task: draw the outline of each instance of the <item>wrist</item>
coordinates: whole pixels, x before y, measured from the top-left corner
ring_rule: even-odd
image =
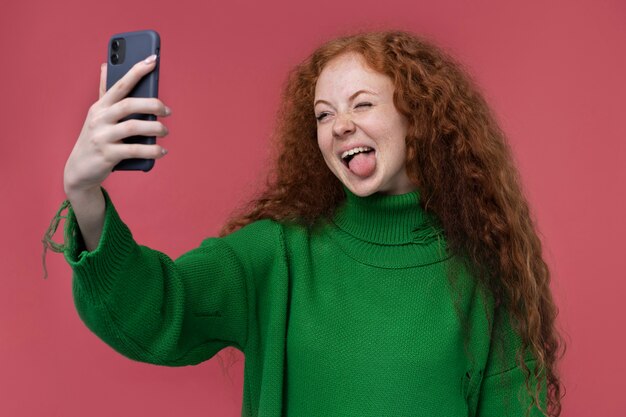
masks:
[[[66,185],[64,188],[65,193],[67,198],[71,203],[78,202],[90,201],[102,194],[101,193],[100,185],[95,186],[86,188],[82,187],[72,187]]]

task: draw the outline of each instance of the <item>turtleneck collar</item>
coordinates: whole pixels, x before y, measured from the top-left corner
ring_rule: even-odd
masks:
[[[346,197],[344,204],[337,209],[333,221],[339,228],[359,239],[373,243],[388,245],[395,245],[411,243],[417,243],[421,240],[426,240],[432,234],[440,232],[439,225],[435,216],[424,211],[420,205],[420,194],[418,190],[404,194],[396,195],[386,195],[377,193],[366,197],[360,197],[354,194],[344,186]]]
[[[442,261],[450,257],[448,253],[444,233],[437,216],[427,212],[421,207],[419,190],[399,195],[388,195],[376,194],[360,198],[345,187],[346,199],[337,209],[326,230],[330,238],[349,256],[361,263],[383,268],[397,269],[422,266]]]

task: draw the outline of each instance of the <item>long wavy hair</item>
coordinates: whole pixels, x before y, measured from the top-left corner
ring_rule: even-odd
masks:
[[[329,61],[344,53],[359,53],[371,68],[393,79],[395,107],[409,120],[406,162],[407,174],[419,189],[423,208],[437,215],[444,230],[449,250],[468,262],[473,276],[494,298],[496,311],[505,309],[522,341],[515,360],[525,374],[527,391],[533,403],[550,416],[560,416],[563,387],[557,371],[557,362],[565,351],[565,343],[556,328],[557,309],[550,288],[550,272],[542,256],[542,244],[537,234],[506,137],[476,85],[458,62],[431,42],[407,32],[387,31],[346,36],[329,41],[316,50],[290,73],[283,91],[273,139],[274,159],[264,190],[226,223],[221,232],[223,236],[256,220],[265,218],[311,225],[321,218],[328,218],[346,197],[342,185],[327,167],[317,144],[316,123],[313,107],[316,82],[322,70]],[[540,382],[530,383],[532,377],[536,382],[544,378],[547,383],[547,403],[544,409],[539,398]],[[536,368],[531,372],[522,359],[530,352],[536,359]]]

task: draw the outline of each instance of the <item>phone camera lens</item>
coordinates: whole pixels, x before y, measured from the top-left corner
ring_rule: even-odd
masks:
[[[115,51],[119,50],[120,46],[120,44],[119,40],[113,40],[112,43],[112,49]]]
[[[117,64],[119,61],[119,57],[117,53],[115,53],[111,55],[111,60],[112,64]]]

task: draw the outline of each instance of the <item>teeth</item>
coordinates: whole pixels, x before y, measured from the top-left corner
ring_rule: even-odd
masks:
[[[368,147],[357,147],[355,148],[354,148],[344,152],[341,156],[342,159],[344,159],[348,156],[353,155],[357,153],[364,152],[372,150],[372,148]]]

